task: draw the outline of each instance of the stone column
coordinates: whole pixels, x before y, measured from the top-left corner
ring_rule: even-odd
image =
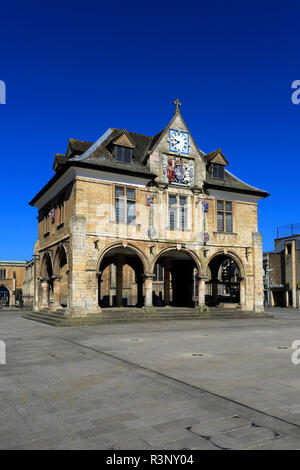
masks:
[[[38,249],[38,242],[36,242],[34,250],[34,269],[33,267],[34,273],[33,272],[34,280],[34,285],[33,287],[34,291],[33,296],[34,294],[33,301],[33,311],[39,311],[40,303],[40,288],[39,290],[40,284],[38,276],[37,278],[37,274],[39,271],[39,261],[40,257],[41,256],[37,255]]]
[[[293,240],[291,244],[291,251],[292,271],[292,304],[293,308],[296,308],[297,306],[297,302],[296,283],[296,255],[295,244],[295,240]]]
[[[207,276],[198,276],[198,307],[205,307],[205,279],[207,279]]]
[[[118,257],[116,261],[116,265],[117,269],[116,274],[116,306],[121,308],[122,304],[122,297],[123,277],[123,269],[124,261],[123,257]]]
[[[59,276],[54,276],[52,277],[53,281],[53,307],[54,309],[62,307],[61,306],[61,277]]]
[[[68,302],[68,309],[71,316],[84,316],[88,314],[88,307],[92,301],[91,307],[96,310],[99,309],[97,302],[97,297],[91,298],[90,291],[87,295],[86,257],[86,217],[82,216],[73,216],[70,221],[70,234],[69,259],[68,259],[70,274],[68,280],[69,289]]]
[[[212,278],[212,297],[214,307],[216,305],[217,305],[218,287],[218,278],[213,275]]]
[[[271,307],[274,307],[274,295],[272,290],[270,288],[270,303]]]
[[[242,309],[246,308],[246,293],[245,282],[245,278],[241,277],[239,278],[240,284],[240,305]]]
[[[260,233],[256,232],[252,232],[252,267],[254,276],[253,277],[253,305],[252,309],[256,312],[264,312],[264,300],[263,281],[263,277],[262,242],[262,237]]]
[[[9,300],[10,306],[15,306],[16,302],[16,279],[17,278],[13,277],[12,288],[12,293],[10,297],[9,296]]]
[[[115,264],[111,264],[110,266],[110,270],[109,289],[109,306],[113,306],[113,299],[115,294],[116,296],[116,266]]]
[[[49,306],[49,284],[47,279],[41,279],[41,307],[44,308],[48,308]]]
[[[143,275],[139,274],[137,276],[137,306],[140,307],[143,305],[143,281],[142,276]]]
[[[152,282],[153,278],[153,274],[145,274],[145,307],[150,307],[150,309],[153,305],[153,296],[152,292],[153,292]]]
[[[285,293],[286,307],[289,307],[289,292],[287,289]]]
[[[101,291],[102,275],[102,271],[98,272],[100,273],[96,273],[97,283],[98,294],[97,292],[98,303],[99,307],[100,307],[101,301]]]
[[[171,264],[170,260],[166,260],[163,265],[164,269],[164,300],[165,306],[169,306],[170,304],[170,272]]]

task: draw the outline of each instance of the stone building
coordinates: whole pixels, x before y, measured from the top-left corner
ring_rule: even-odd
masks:
[[[34,259],[31,260],[26,262],[25,272],[25,276],[23,284],[23,293],[22,291],[23,307],[26,309],[32,309],[33,305],[34,295],[35,271],[35,266]]]
[[[262,240],[257,228],[257,202],[269,194],[238,179],[227,168],[229,163],[219,148],[207,155],[200,150],[188,129],[179,110],[180,103],[176,100],[175,114],[167,126],[153,137],[110,127],[95,143],[70,139],[65,155],[56,154],[53,167],[55,175],[29,204],[38,208],[38,240],[35,246],[36,284],[33,309],[41,315],[54,313],[72,321],[100,321],[111,307],[129,306],[142,308],[141,314],[168,306],[194,308],[194,312],[207,311],[209,306],[237,308],[242,311],[263,312]]]
[[[274,251],[264,253],[265,283],[266,303],[271,306],[286,307],[300,307],[300,234],[291,235],[291,236],[274,239]]]
[[[0,261],[0,306],[8,307],[12,307],[19,303],[22,297],[22,287],[25,276],[25,270],[26,262],[20,261]]]

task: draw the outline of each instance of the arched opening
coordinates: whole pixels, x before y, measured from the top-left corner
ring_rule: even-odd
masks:
[[[8,307],[9,306],[10,296],[9,290],[4,286],[2,285],[0,285],[0,305],[6,307]]]
[[[103,308],[108,307],[142,307],[144,304],[144,268],[142,260],[134,250],[128,247],[116,246],[107,251],[102,258],[99,266],[98,281],[98,300],[99,306]]]
[[[40,289],[40,293],[39,298],[41,299],[40,306],[44,308],[48,308],[50,303],[52,303],[53,299],[53,273],[52,262],[50,254],[46,252],[43,257],[41,266]]]
[[[154,276],[153,281],[153,305],[158,306],[194,307],[198,297],[198,274],[200,274],[199,262],[197,262],[196,257],[186,250],[178,250],[176,248],[163,251],[157,258],[154,263],[153,272]]]
[[[207,273],[208,277],[206,283],[206,290],[205,301],[208,306],[221,306],[224,304],[241,304],[241,294],[240,285],[242,278],[241,271],[238,262],[229,254],[222,254],[215,255],[209,262],[207,269]]]
[[[57,248],[54,264],[53,288],[54,296],[54,306],[59,307],[68,307],[68,267],[66,251],[63,245],[61,245]]]

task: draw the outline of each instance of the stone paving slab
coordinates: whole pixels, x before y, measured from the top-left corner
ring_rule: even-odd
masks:
[[[7,343],[7,364],[0,367],[0,449],[214,449],[230,448],[237,449],[300,449],[300,367],[291,363],[291,343],[300,337],[300,311],[291,309],[272,309],[272,319],[210,320],[118,325],[90,326],[61,329],[23,319],[18,312],[0,312],[0,339]]]

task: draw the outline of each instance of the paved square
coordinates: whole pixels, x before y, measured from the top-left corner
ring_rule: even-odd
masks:
[[[7,365],[0,365],[0,449],[250,449],[300,449],[300,366],[291,364],[292,341],[300,338],[300,310],[284,309],[272,309],[273,319],[176,321],[63,328],[55,328],[21,318],[18,312],[0,312],[0,339],[7,343]]]

